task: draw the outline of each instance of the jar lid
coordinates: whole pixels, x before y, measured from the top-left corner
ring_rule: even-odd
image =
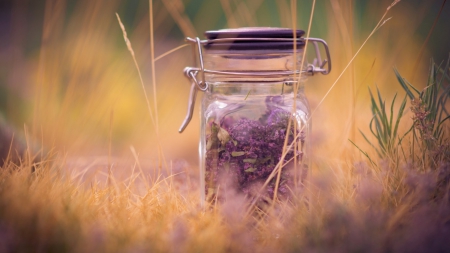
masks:
[[[285,28],[261,27],[246,27],[248,28],[224,29],[212,31],[206,31],[205,34],[208,40],[204,47],[207,50],[225,50],[229,51],[238,50],[293,50],[294,46],[294,36],[293,29]],[[304,48],[305,42],[302,36],[306,33],[302,30],[296,30],[295,36],[296,38],[297,49]]]

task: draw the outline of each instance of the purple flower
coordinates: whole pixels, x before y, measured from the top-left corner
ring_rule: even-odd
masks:
[[[226,178],[229,186],[231,184],[235,186],[237,191],[243,193],[250,195],[254,192],[255,185],[262,185],[267,179],[281,159],[288,125],[291,114],[289,111],[277,107],[274,103],[279,104],[283,101],[281,96],[275,96],[266,98],[267,111],[257,120],[252,120],[244,117],[237,119],[229,115],[225,116],[220,120],[220,124],[212,123],[209,125],[211,134],[207,139],[206,168],[206,191],[217,188],[221,180]],[[288,197],[289,189],[292,183],[291,177],[287,169],[282,169],[282,178],[278,190],[278,195],[283,197]],[[265,197],[272,198],[275,188],[275,181],[273,178],[267,188],[265,193]],[[289,143],[293,141],[298,132],[294,134],[293,123],[288,138]],[[294,156],[293,152],[288,152],[284,159],[284,164]]]

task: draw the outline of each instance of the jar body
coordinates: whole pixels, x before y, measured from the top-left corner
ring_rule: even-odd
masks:
[[[185,76],[191,81],[191,90],[187,115],[178,132],[183,131],[192,117],[196,95],[199,90],[205,92],[202,100],[200,144],[200,165],[201,199],[209,201],[225,199],[232,194],[244,194],[249,199],[267,201],[279,199],[288,199],[303,187],[309,166],[309,151],[310,111],[308,102],[303,92],[303,83],[305,76],[317,73],[328,74],[332,68],[328,46],[324,40],[315,38],[303,38],[305,31],[286,28],[260,27],[245,27],[234,29],[225,29],[205,32],[206,40],[186,38],[190,42],[197,46],[193,50],[196,61],[195,67],[187,67],[184,71]],[[306,45],[312,43],[316,56],[312,64],[308,64],[304,56]],[[322,61],[319,44],[323,44],[327,58]]]
[[[296,88],[293,83],[280,80],[265,80],[258,78],[244,78],[224,81],[223,78],[209,77],[208,89],[202,99],[200,153],[201,188],[202,200],[211,201],[224,199],[228,192],[246,195],[250,200],[256,197],[269,198],[288,199],[295,190],[302,186],[307,174],[308,164],[310,122],[309,121],[310,109],[301,84]]]

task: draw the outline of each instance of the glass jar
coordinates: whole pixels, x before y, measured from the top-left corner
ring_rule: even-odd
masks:
[[[185,68],[185,74],[191,79],[192,85],[188,116],[180,129],[180,133],[190,120],[197,90],[204,91],[201,110],[200,159],[201,201],[223,200],[230,192],[234,194],[243,194],[251,200],[259,199],[268,201],[272,199],[287,200],[295,190],[303,187],[309,166],[310,109],[304,93],[304,83],[306,76],[316,73],[328,74],[331,68],[327,45],[322,39],[302,38],[304,31],[281,28],[241,28],[205,32],[207,40],[186,39],[197,45],[199,68]],[[318,65],[302,63],[306,42],[313,42],[317,58],[314,62]],[[325,61],[321,62],[318,42],[324,45],[327,56]],[[328,69],[322,69],[327,62]]]

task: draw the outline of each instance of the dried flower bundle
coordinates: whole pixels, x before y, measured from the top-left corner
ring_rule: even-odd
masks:
[[[282,157],[286,135],[289,143],[296,142],[303,144],[305,138],[303,130],[291,127],[287,133],[291,112],[273,105],[270,101],[277,100],[269,96],[266,100],[267,111],[255,120],[245,117],[239,118],[229,115],[225,116],[218,122],[209,122],[210,135],[206,139],[206,172],[205,181],[206,193],[209,198],[216,196],[219,185],[231,187],[238,192],[254,197],[259,189],[269,177],[282,158],[285,165],[281,172],[281,178],[277,194],[282,198],[288,198],[289,190],[293,185],[293,172],[288,163],[294,156],[294,149],[288,150],[286,156]],[[275,190],[276,179],[272,179],[262,194],[263,198],[272,198]],[[296,151],[300,162],[303,157],[302,151]]]

